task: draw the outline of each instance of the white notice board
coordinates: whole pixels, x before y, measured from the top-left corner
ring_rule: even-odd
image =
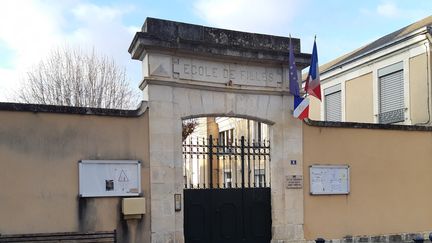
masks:
[[[350,190],[350,184],[349,165],[313,165],[309,167],[310,171],[310,192],[312,195],[339,194],[349,194]]]
[[[141,166],[140,162],[135,160],[83,160],[79,162],[79,193],[81,197],[100,197],[123,196],[137,196],[140,194],[141,190],[140,170]]]

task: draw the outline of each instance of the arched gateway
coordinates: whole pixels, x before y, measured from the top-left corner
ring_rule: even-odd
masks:
[[[271,211],[271,239],[273,243],[279,240],[303,240],[303,190],[286,189],[286,178],[290,175],[302,175],[302,137],[301,122],[291,117],[293,97],[289,95],[287,78],[288,38],[240,32],[206,27],[163,20],[148,18],[142,28],[135,36],[129,50],[133,59],[142,60],[143,80],[141,87],[149,108],[149,135],[150,195],[147,195],[151,213],[145,217],[151,217],[151,242],[199,242],[205,242],[203,239],[195,239],[183,231],[191,225],[185,225],[185,205],[189,200],[182,201],[192,192],[186,192],[184,154],[182,146],[182,120],[192,117],[238,117],[252,119],[264,122],[270,125],[271,148],[269,152],[271,163],[268,169],[271,175],[263,188],[269,188]],[[292,39],[297,65],[300,71],[309,64],[309,55],[300,53],[300,39]],[[217,233],[210,230],[207,242],[238,242],[237,240],[219,239],[212,237]],[[214,224],[203,214],[203,227],[212,228],[208,224]],[[239,155],[241,158],[241,145],[239,145]],[[220,189],[212,187],[206,186],[210,189]],[[241,242],[252,242],[250,239]]]

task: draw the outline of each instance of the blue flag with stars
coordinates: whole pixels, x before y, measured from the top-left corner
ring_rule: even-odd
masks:
[[[293,49],[291,39],[290,37],[289,48],[289,89],[291,94],[295,96],[300,96],[298,81],[298,77],[297,68],[295,64],[294,52]]]

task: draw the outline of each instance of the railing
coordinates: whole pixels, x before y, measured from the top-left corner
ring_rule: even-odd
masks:
[[[244,138],[224,141],[211,136],[208,138],[190,138],[183,142],[183,155],[184,169],[183,174],[184,178],[185,188],[193,189],[202,188],[235,188],[270,187],[270,140],[248,140]]]

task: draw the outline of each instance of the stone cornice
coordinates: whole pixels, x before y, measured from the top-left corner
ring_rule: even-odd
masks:
[[[405,125],[385,124],[366,123],[348,122],[338,122],[322,121],[318,121],[307,119],[303,122],[309,126],[322,127],[345,128],[369,129],[395,130],[412,131],[432,131],[432,127],[428,126]]]
[[[211,85],[207,84],[203,85],[197,84],[187,83],[179,81],[180,82],[169,80],[165,81],[160,79],[153,79],[147,78],[139,85],[142,90],[143,88],[150,84],[178,87],[183,88],[187,88],[212,91],[222,92],[241,93],[247,94],[270,95],[286,96],[291,95],[288,90],[274,89],[263,89],[260,87],[256,89],[252,89],[249,87],[246,89],[239,87],[226,85],[225,87],[217,85]]]
[[[142,115],[147,109],[147,102],[142,102],[138,108],[134,110],[107,109],[100,108],[82,107],[61,106],[53,105],[32,104],[14,103],[0,103],[0,111],[15,111],[22,112],[45,113],[55,113],[66,114],[89,115],[101,116],[122,117],[138,117]]]
[[[202,26],[157,19],[151,18],[147,18],[142,30],[142,32],[137,32],[129,48],[129,53],[131,53],[133,59],[140,59],[146,51],[153,50],[161,50],[187,54],[192,54],[196,56],[214,56],[231,60],[240,60],[252,62],[288,63],[288,53],[289,38],[284,37],[258,34],[236,31],[213,28]],[[301,70],[309,65],[311,54],[300,53],[300,40],[296,38],[292,38],[297,65]]]

